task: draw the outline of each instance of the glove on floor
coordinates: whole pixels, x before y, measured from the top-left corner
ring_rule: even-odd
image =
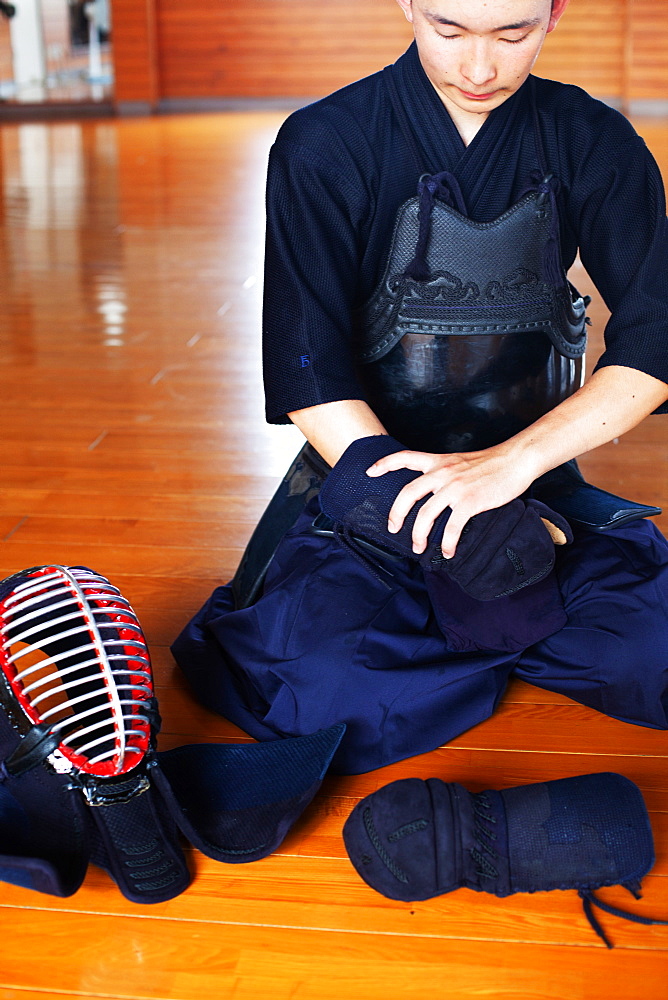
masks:
[[[638,786],[620,774],[601,773],[472,794],[459,784],[413,778],[395,781],[366,797],[355,807],[344,826],[343,835],[348,855],[360,875],[371,887],[389,898],[406,901],[425,900],[463,887],[504,897],[515,893],[577,889],[591,925],[608,947],[612,947],[592,910],[592,904],[615,915],[645,924],[667,923],[624,912],[599,900],[592,890],[620,883],[639,899],[641,879],[654,864],[653,839],[646,808]]]

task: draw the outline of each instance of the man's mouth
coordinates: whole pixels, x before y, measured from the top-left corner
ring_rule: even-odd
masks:
[[[494,91],[482,94],[471,93],[464,90],[460,88],[458,88],[464,97],[471,100],[480,101],[484,101],[490,99],[496,95],[497,91]]]

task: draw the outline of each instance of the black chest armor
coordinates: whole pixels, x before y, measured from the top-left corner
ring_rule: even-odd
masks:
[[[586,302],[568,282],[559,254],[558,181],[547,171],[534,103],[535,140],[539,169],[516,204],[490,223],[469,219],[456,178],[447,172],[420,178],[418,194],[399,209],[385,271],[377,290],[356,317],[358,375],[370,405],[389,432],[409,448],[438,452],[466,451],[490,447],[517,433],[576,391],[583,384],[586,337]],[[388,74],[393,103],[405,130],[410,128]]]

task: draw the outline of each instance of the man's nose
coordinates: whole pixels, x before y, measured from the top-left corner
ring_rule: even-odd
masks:
[[[483,40],[474,40],[468,47],[460,69],[462,76],[476,88],[480,88],[494,80],[496,76],[496,66],[488,45]]]

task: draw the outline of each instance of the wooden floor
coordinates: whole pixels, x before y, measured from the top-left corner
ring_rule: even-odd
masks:
[[[0,576],[42,563],[85,564],[110,577],[133,603],[150,641],[164,725],[162,748],[190,742],[244,740],[237,729],[193,702],[172,662],[168,645],[215,585],[232,575],[250,531],[300,442],[296,429],[264,426],[258,354],[265,157],[283,114],[258,112],[79,123],[7,125],[0,130],[2,232],[0,236],[0,390],[4,414],[0,444]],[[649,915],[668,915],[668,735],[620,723],[526,684],[513,683],[496,715],[440,750],[364,776],[332,778],[276,854],[255,864],[223,866],[192,852],[194,881],[187,893],[168,903],[143,908],[127,902],[103,872],[91,868],[83,889],[64,902],[0,883],[0,1000],[77,997],[279,1000],[496,997],[511,1000],[657,1000],[668,997],[668,928],[644,927],[601,916],[617,948],[609,953],[591,932],[574,892],[498,898],[466,891],[414,905],[387,901],[360,882],[345,855],[340,834],[343,821],[358,798],[392,779],[416,774],[460,781],[475,790],[602,770],[620,771],[640,784],[651,812],[658,858],[640,903],[612,888],[603,897]],[[584,458],[583,467],[598,484],[668,508],[667,418],[653,417],[620,441]],[[668,174],[668,123],[637,123]],[[597,301],[591,359],[596,356],[605,314]]]

